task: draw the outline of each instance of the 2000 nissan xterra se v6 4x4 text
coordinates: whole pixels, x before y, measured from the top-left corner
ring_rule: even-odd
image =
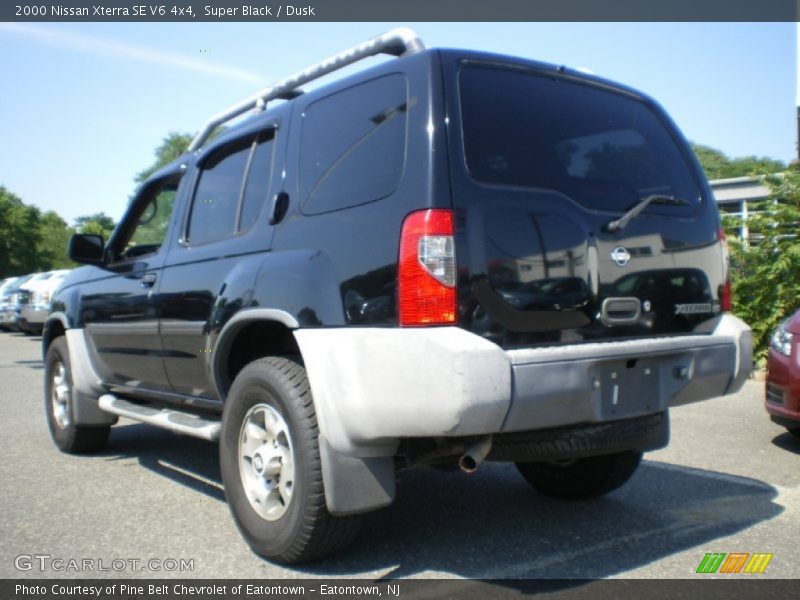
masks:
[[[43,335],[47,415],[55,444],[67,453],[99,450],[119,415],[219,442],[222,480],[235,522],[255,553],[292,564],[320,557],[346,545],[354,537],[360,514],[389,505],[395,496],[395,469],[427,464],[475,471],[484,459],[513,462],[530,485],[553,497],[577,499],[605,494],[632,476],[643,454],[668,442],[668,408],[737,391],[750,372],[750,329],[731,314],[724,239],[712,193],[688,145],[658,104],[638,91],[577,71],[521,59],[457,50],[426,50],[414,33],[401,28],[352,48],[252,96],[209,121],[184,155],[145,181],[106,245],[98,236],[78,235],[71,240],[70,257],[87,265],[69,275],[54,299]],[[398,57],[306,93],[299,86],[363,58],[383,52]],[[255,114],[213,137],[211,132],[248,111]]]

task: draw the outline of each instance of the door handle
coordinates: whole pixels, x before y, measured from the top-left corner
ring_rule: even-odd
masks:
[[[269,224],[271,225],[275,225],[283,219],[288,209],[289,201],[289,197],[288,193],[282,191],[274,196],[270,213]]]
[[[147,273],[142,276],[141,282],[141,287],[146,288],[151,288],[155,284],[157,277],[155,273]]]

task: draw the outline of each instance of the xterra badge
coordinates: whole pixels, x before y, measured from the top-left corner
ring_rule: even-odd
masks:
[[[690,304],[676,304],[674,314],[677,315],[704,314],[715,312],[713,304],[709,303],[694,303]]]

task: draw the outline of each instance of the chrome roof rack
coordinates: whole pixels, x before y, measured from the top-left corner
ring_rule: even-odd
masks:
[[[196,151],[202,146],[216,127],[251,110],[261,111],[265,109],[268,101],[276,99],[290,99],[299,95],[297,88],[300,86],[365,58],[383,53],[398,56],[416,53],[426,48],[415,32],[407,28],[396,28],[349,49],[329,57],[321,62],[263,89],[212,117],[203,127],[189,146],[188,151]]]

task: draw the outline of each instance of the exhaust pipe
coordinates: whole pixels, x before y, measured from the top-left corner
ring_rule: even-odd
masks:
[[[469,445],[458,461],[459,468],[465,473],[470,474],[474,473],[490,452],[492,444],[492,436],[488,435],[479,438]]]

